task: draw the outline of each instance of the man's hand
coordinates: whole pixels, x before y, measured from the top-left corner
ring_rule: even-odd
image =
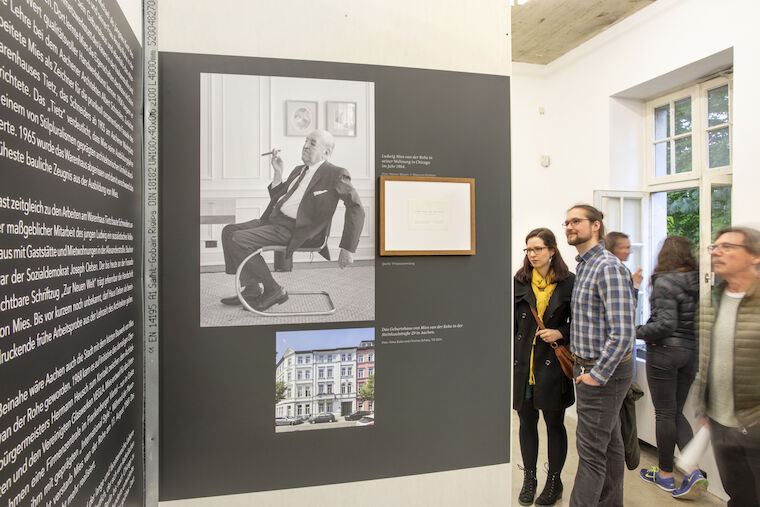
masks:
[[[562,333],[555,329],[545,329],[543,330],[539,330],[536,334],[540,339],[547,343],[552,343],[562,339]]]
[[[643,279],[642,270],[642,268],[638,268],[632,275],[634,286],[634,288],[638,290],[639,287]]]
[[[579,375],[576,379],[576,384],[584,383],[585,384],[593,386],[598,386],[601,384],[595,380],[590,374],[591,373],[584,373],[586,374]]]
[[[274,175],[272,183],[272,187],[279,185],[282,181],[282,177],[284,166],[284,162],[279,156],[280,149],[273,149],[270,161],[274,171]]]
[[[353,254],[345,249],[341,248],[339,253],[338,264],[341,269],[345,268],[349,264],[353,263]]]

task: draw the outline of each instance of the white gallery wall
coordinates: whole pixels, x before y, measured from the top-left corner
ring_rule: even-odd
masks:
[[[734,93],[732,127],[733,180],[732,223],[759,226],[754,193],[760,186],[760,172],[755,161],[760,153],[753,121],[760,113],[757,91],[760,87],[760,72],[756,63],[760,48],[755,21],[760,14],[760,3],[753,0],[733,0],[718,2],[703,0],[659,0],[547,66],[513,64],[512,85],[512,123],[513,271],[517,269],[525,234],[534,227],[547,226],[556,233],[561,253],[572,270],[575,266],[575,250],[567,245],[561,223],[568,207],[579,202],[593,203],[594,190],[645,190],[645,101],[679,87],[691,84],[710,69],[733,64]],[[711,479],[710,491],[725,498],[710,452],[701,466],[717,479]],[[650,403],[646,401],[639,419],[655,419]],[[550,155],[551,164],[547,169],[539,164],[541,155]],[[653,432],[642,426],[639,433],[643,438]],[[639,374],[639,383],[645,386],[643,371]]]
[[[562,253],[569,265],[574,266],[575,251],[566,245],[561,224],[568,207],[577,202],[593,202],[593,190],[644,190],[644,112],[642,100],[621,98],[627,90],[635,89],[641,94],[645,84],[655,81],[659,94],[689,82],[680,82],[677,70],[733,47],[734,85],[732,149],[733,153],[733,222],[758,225],[754,193],[760,186],[760,171],[756,162],[759,152],[754,121],[760,114],[760,69],[756,63],[760,48],[756,22],[760,14],[760,3],[755,0],[659,0],[546,66],[513,63],[512,84],[512,126],[513,270],[517,269],[525,234],[534,227],[548,226],[557,234]],[[546,169],[539,164],[542,154],[550,155],[551,165]]]
[[[234,0],[211,2],[195,0],[158,0],[159,51],[248,56],[383,65],[502,75],[509,75],[511,69],[509,36],[510,24],[508,3],[501,0],[478,0],[474,3],[455,0],[386,0],[382,2],[356,2],[352,0],[296,0],[285,2]],[[343,506],[368,505],[426,505],[449,506],[474,505],[510,505],[511,465],[504,464],[491,466],[387,479],[162,503],[167,506],[211,505],[226,506],[254,504],[284,506],[301,504]],[[336,163],[343,149],[337,144],[335,156]],[[265,460],[267,456],[251,456],[252,460]],[[261,153],[268,151],[269,146],[261,146]],[[374,212],[367,220],[375,221]]]

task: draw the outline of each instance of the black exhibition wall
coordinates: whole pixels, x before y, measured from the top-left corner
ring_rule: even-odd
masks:
[[[0,3],[0,283],[0,502],[4,505],[142,505],[143,490],[143,392],[141,292],[141,124],[142,83],[140,46],[114,0],[5,0]]]
[[[161,53],[159,60],[160,106],[160,409],[160,499],[170,500],[374,479],[508,463],[510,376],[510,224],[509,77],[364,65],[172,53]],[[303,140],[314,129],[330,130],[336,142],[330,163],[346,169],[361,200],[364,224],[348,227],[353,200],[338,204],[329,238],[331,263],[296,253],[292,269],[267,256],[275,277],[288,291],[309,286],[328,287],[337,310],[329,316],[263,317],[219,300],[235,294],[235,275],[225,273],[222,231],[226,225],[257,219],[267,206],[272,175],[267,152],[282,150],[286,176],[299,162]],[[475,179],[476,255],[380,257],[379,252],[379,178],[381,174]],[[354,263],[342,270],[337,265],[342,238],[353,233],[359,238]],[[374,413],[375,423],[365,426],[345,417],[360,408]],[[278,313],[301,304],[294,293],[288,301],[271,309]],[[309,186],[305,193],[316,200],[325,191]],[[336,422],[317,422],[317,414],[334,415]]]

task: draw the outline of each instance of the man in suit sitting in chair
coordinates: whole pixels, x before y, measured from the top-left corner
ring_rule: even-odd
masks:
[[[323,234],[326,227],[331,221],[339,200],[344,202],[346,210],[338,264],[342,268],[353,262],[353,254],[356,250],[364,222],[365,214],[357,192],[346,169],[332,165],[328,160],[334,148],[334,137],[326,131],[316,130],[307,135],[301,154],[304,165],[298,166],[289,174],[287,180],[283,181],[283,161],[273,149],[271,161],[274,172],[273,180],[269,186],[270,202],[261,217],[244,223],[226,225],[222,232],[222,242],[226,274],[235,274],[240,263],[253,252],[266,245],[287,245],[285,256],[289,258],[295,250],[314,237]],[[240,275],[243,297],[256,311],[263,311],[288,299],[287,291],[276,282],[260,254],[248,261]],[[225,305],[236,305],[241,304],[236,295],[220,300]],[[330,261],[329,251],[326,246],[319,253]]]

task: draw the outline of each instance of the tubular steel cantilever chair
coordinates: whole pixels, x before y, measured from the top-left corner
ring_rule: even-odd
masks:
[[[243,286],[240,281],[240,275],[247,262],[255,256],[267,251],[280,252],[285,252],[288,247],[284,245],[267,245],[258,249],[245,258],[238,267],[236,273],[236,291],[239,299],[245,309],[258,315],[267,317],[288,316],[302,316],[329,315],[334,313],[336,309],[328,292],[319,290],[307,291],[288,291],[288,295],[293,296],[324,296],[329,307],[327,310],[305,311],[281,312],[258,311],[249,304],[242,295]],[[322,250],[327,244],[329,237],[331,223],[328,222],[322,234],[316,236],[294,251],[297,252],[308,252],[313,254]]]

